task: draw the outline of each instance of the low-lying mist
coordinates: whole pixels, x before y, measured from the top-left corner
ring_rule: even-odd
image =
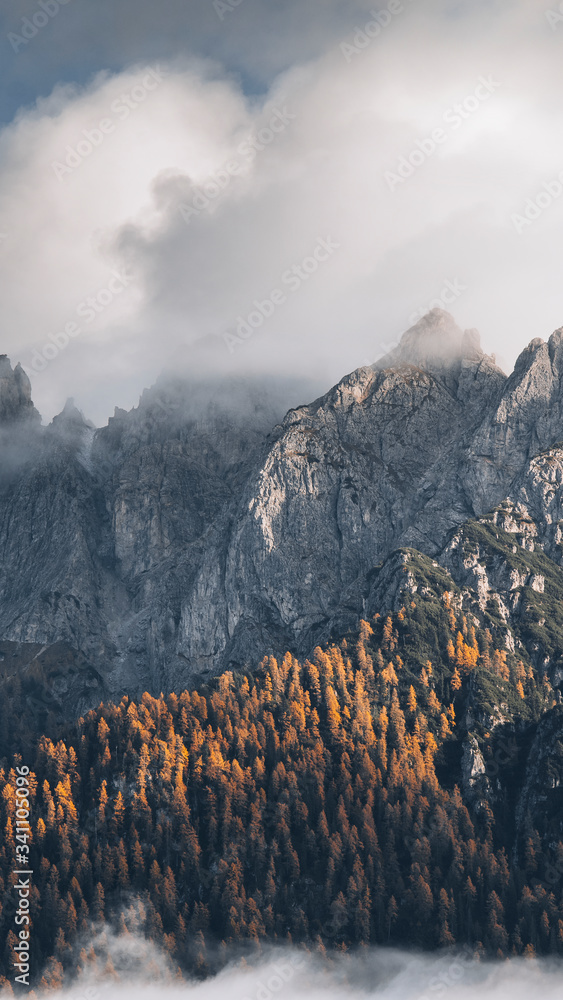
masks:
[[[49,983],[48,997],[69,1000],[156,1000],[167,993],[169,1000],[187,995],[197,1000],[302,1000],[346,1000],[353,997],[374,997],[380,1000],[427,1000],[447,996],[453,1000],[524,1000],[542,995],[542,1000],[560,1000],[563,964],[558,960],[518,959],[496,963],[481,959],[469,949],[429,956],[389,949],[361,949],[349,954],[312,953],[295,948],[267,948],[258,955],[232,956],[220,973],[202,981],[183,982],[173,963],[151,943],[134,934],[114,936],[106,928],[81,950],[81,971],[73,983],[62,989],[53,990],[52,978]],[[39,988],[35,996],[48,995]],[[229,958],[221,946],[223,960]]]

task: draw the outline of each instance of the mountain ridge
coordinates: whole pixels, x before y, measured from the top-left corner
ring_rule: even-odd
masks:
[[[16,767],[29,760],[34,831],[30,859],[39,877],[32,913],[41,986],[59,986],[92,922],[123,920],[123,893],[133,893],[147,939],[160,943],[188,975],[214,972],[217,940],[242,946],[285,939],[323,948],[389,943],[431,948],[464,945],[491,957],[563,954],[563,798],[563,337],[531,342],[509,377],[447,315],[433,313],[408,333],[393,362],[360,368],[308,404],[285,407],[291,390],[234,380],[217,399],[210,385],[162,379],[130,414],[118,409],[106,428],[93,429],[70,401],[46,429],[39,426],[27,390],[11,399],[2,447],[11,457],[0,490],[0,798],[7,844],[0,844],[0,921],[9,919]],[[8,932],[0,967],[0,989],[17,939]],[[22,378],[4,365],[8,386]],[[451,348],[446,362],[439,353],[445,337]]]
[[[460,330],[450,315],[435,309],[405,334],[397,350],[373,365],[352,372],[311,403],[288,407],[290,389],[279,386],[252,387],[243,378],[217,396],[208,382],[197,389],[178,379],[161,379],[129,414],[118,409],[105,428],[94,430],[70,402],[48,428],[40,428],[25,375],[3,361],[0,402],[12,415],[2,423],[2,448],[10,448],[16,385],[20,425],[32,442],[3,485],[0,507],[0,640],[45,645],[64,642],[102,675],[107,695],[174,689],[225,669],[257,663],[265,653],[306,655],[319,641],[341,634],[361,616],[375,593],[383,611],[392,606],[398,587],[380,570],[398,549],[411,548],[443,562],[447,572],[464,576],[447,543],[470,520],[486,516],[505,501],[516,505],[538,471],[537,456],[563,438],[563,330],[556,331],[549,341],[532,340],[508,377],[481,349],[477,332]],[[535,516],[541,520],[547,500],[544,488],[535,490]],[[74,707],[89,705],[87,689]]]

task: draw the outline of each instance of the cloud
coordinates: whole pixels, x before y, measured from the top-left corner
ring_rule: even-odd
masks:
[[[532,0],[462,6],[434,0],[423,7],[404,0],[377,31],[367,4],[336,5],[320,53],[281,72],[261,98],[245,93],[238,79],[209,61],[148,61],[118,73],[101,72],[84,85],[62,84],[0,132],[0,280],[3,308],[2,350],[28,367],[52,337],[64,346],[34,381],[34,399],[46,418],[61,408],[68,394],[97,422],[103,421],[115,404],[131,405],[162,368],[198,365],[190,348],[198,338],[207,338],[214,371],[311,372],[328,383],[386,351],[419,312],[440,299],[462,326],[480,328],[484,348],[505,358],[508,365],[532,337],[548,337],[563,321],[559,247],[563,202],[563,138],[557,123],[560,39]],[[228,23],[242,35],[254,0],[243,0]],[[321,239],[335,248],[322,262],[315,257]],[[291,38],[298,39],[300,19],[290,6]],[[149,72],[162,76],[158,85],[142,94]],[[244,49],[260,43],[260,29],[245,36]],[[447,283],[462,292],[441,298]],[[301,23],[313,33],[309,7]]]

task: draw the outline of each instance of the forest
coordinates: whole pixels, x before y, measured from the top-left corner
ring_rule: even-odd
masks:
[[[259,950],[265,942],[288,943],[322,951],[380,944],[433,949],[469,944],[476,953],[499,956],[563,953],[563,841],[544,825],[539,830],[530,814],[516,824],[514,806],[532,734],[544,715],[559,717],[558,694],[530,662],[498,646],[493,629],[477,627],[447,594],[418,596],[392,615],[361,622],[354,634],[315,651],[309,659],[266,657],[255,672],[228,672],[196,690],[101,705],[72,724],[55,724],[40,734],[24,727],[26,692],[16,682],[0,711],[0,804],[3,835],[0,850],[1,939],[6,941],[0,960],[0,983],[9,993],[15,943],[12,883],[15,853],[28,848],[33,885],[30,912],[34,984],[56,990],[70,969],[83,968],[94,958],[82,945],[91,926],[108,922],[119,928],[126,907],[136,905],[145,936],[160,944],[182,975],[202,978],[216,970],[223,947]],[[18,769],[29,767],[30,829],[23,836],[16,822]],[[486,766],[464,779],[464,748],[469,738]],[[503,705],[504,717],[493,719],[495,705]]]

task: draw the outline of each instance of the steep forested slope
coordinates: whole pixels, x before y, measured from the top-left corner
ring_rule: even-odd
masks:
[[[226,673],[202,690],[102,706],[66,729],[40,738],[19,731],[20,753],[0,769],[3,836],[0,852],[5,928],[10,918],[10,871],[14,863],[15,764],[32,767],[33,941],[37,971],[51,957],[44,981],[54,986],[77,956],[70,948],[91,922],[115,918],[133,897],[140,898],[146,933],[160,942],[183,969],[204,973],[217,965],[217,941],[251,945],[271,939],[350,948],[362,942],[398,943],[432,947],[464,942],[493,954],[563,952],[563,910],[560,890],[563,871],[562,805],[558,789],[563,777],[563,712],[549,680],[524,657],[496,647],[494,620],[481,629],[459,609],[458,594],[440,589],[446,575],[419,556],[420,580],[427,592],[404,604],[395,615],[365,621],[340,644],[317,649],[309,661],[267,658],[254,676]],[[4,959],[6,975],[14,939],[8,935]],[[542,797],[540,816],[529,797]]]

